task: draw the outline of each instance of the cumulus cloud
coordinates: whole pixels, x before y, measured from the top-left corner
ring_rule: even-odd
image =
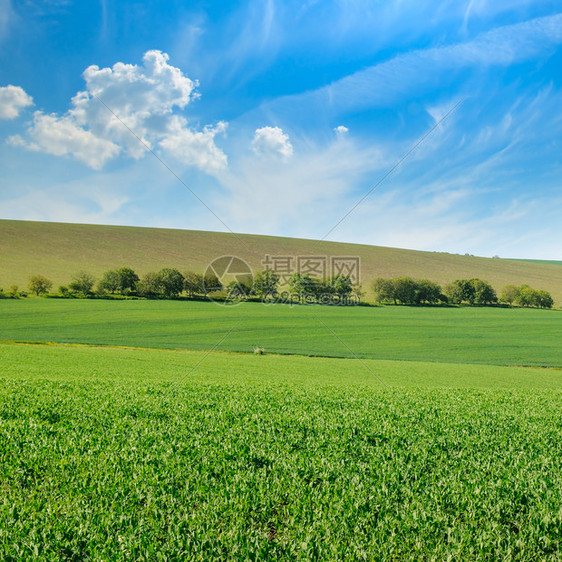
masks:
[[[34,115],[33,125],[31,126],[33,142],[28,144],[27,148],[36,151],[40,151],[59,156],[70,154],[93,169],[100,169],[107,161],[116,156],[120,151],[120,147],[113,142],[97,136],[90,131],[77,126],[74,120],[69,116],[59,117],[55,115],[47,115],[37,110]]]
[[[344,137],[349,131],[350,130],[346,127],[342,125],[341,125],[334,128],[334,131],[339,138]]]
[[[33,99],[19,86],[8,85],[4,87],[0,87],[0,119],[13,119],[18,117],[21,109],[33,105]]]
[[[226,130],[227,126],[226,122],[220,122],[215,126],[208,126],[204,127],[203,131],[195,132],[185,126],[185,120],[178,118],[176,126],[172,125],[168,134],[159,144],[163,148],[176,159],[181,160],[187,164],[209,171],[217,171],[227,166],[227,157],[214,143],[214,138],[217,134],[222,133]]]
[[[256,129],[252,143],[252,149],[255,154],[266,157],[276,156],[286,160],[293,155],[293,148],[288,135],[284,133],[282,129],[278,127],[265,127]]]
[[[111,68],[88,67],[83,74],[86,84],[86,90],[78,92],[72,99],[70,111],[63,115],[35,113],[33,122],[28,131],[28,148],[58,155],[71,155],[94,169],[100,169],[106,162],[120,154],[136,159],[143,157],[147,147],[167,151],[181,162],[208,171],[226,166],[226,156],[214,143],[214,136],[225,129],[222,123],[214,127],[208,125],[201,132],[189,126],[185,118],[173,111],[182,110],[199,95],[195,90],[198,84],[183,74],[181,70],[168,64],[169,56],[159,51],[148,51],[144,56],[142,65],[117,63]]]

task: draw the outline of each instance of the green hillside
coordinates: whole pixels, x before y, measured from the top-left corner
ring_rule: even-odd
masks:
[[[262,262],[266,255],[285,256],[358,256],[361,261],[361,276],[364,288],[368,289],[372,279],[378,276],[391,277],[403,275],[432,279],[443,284],[458,278],[479,277],[488,281],[498,290],[510,283],[519,284],[526,283],[534,287],[549,290],[558,305],[562,300],[562,269],[558,264],[407,250],[383,247],[279,237],[167,229],[0,220],[0,287],[6,288],[14,284],[25,288],[31,275],[42,274],[51,279],[55,285],[67,284],[74,273],[83,269],[99,277],[107,269],[123,266],[131,267],[141,274],[168,266],[184,270],[204,271],[209,262],[222,255],[236,255],[248,261],[255,270],[263,268]]]

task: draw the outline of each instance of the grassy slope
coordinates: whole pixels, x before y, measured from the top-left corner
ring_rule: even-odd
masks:
[[[124,301],[30,299],[0,301],[0,340],[41,341],[198,350],[214,349],[251,353],[255,345],[264,347],[268,353],[349,357],[355,356],[380,359],[512,365],[562,366],[560,343],[562,339],[562,312],[553,310],[478,308],[380,307],[348,307],[265,305],[249,302],[231,308],[204,302],[176,301]]]
[[[30,275],[41,273],[54,281],[55,285],[68,284],[73,274],[82,269],[99,276],[108,269],[128,265],[142,274],[168,265],[184,270],[203,271],[211,260],[222,255],[237,255],[247,260],[255,270],[260,269],[265,255],[329,255],[360,256],[362,265],[361,276],[366,289],[374,277],[408,275],[419,278],[426,277],[444,284],[456,278],[479,277],[489,281],[499,290],[505,285],[527,283],[534,287],[549,290],[558,304],[562,301],[562,268],[554,264],[545,264],[523,261],[484,258],[360,245],[265,236],[239,235],[243,245],[232,234],[181,230],[0,220],[0,287],[6,288],[13,284],[26,287]]]

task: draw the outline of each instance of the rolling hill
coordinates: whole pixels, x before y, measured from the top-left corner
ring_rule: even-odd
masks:
[[[25,288],[31,275],[42,274],[52,280],[55,286],[69,283],[74,273],[84,270],[98,277],[106,270],[123,266],[131,267],[141,274],[167,267],[203,272],[212,259],[225,255],[235,255],[246,260],[255,271],[263,268],[264,256],[356,256],[360,258],[362,286],[368,291],[371,280],[378,276],[389,277],[408,275],[417,278],[428,278],[443,284],[458,278],[478,277],[487,280],[499,291],[506,284],[526,284],[549,291],[558,306],[562,300],[562,268],[559,263],[479,257],[436,252],[428,252],[364,245],[268,236],[154,228],[73,224],[7,220],[0,220],[0,287],[7,288],[13,284]]]

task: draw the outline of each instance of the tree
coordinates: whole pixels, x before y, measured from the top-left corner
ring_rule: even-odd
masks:
[[[317,293],[314,281],[308,274],[294,273],[289,280],[289,287],[292,294],[299,297],[298,298],[301,303],[308,298],[317,294]]]
[[[232,280],[227,286],[228,296],[233,298],[250,297],[253,291],[253,288],[250,284],[243,281]]]
[[[471,279],[470,282],[472,286],[473,292],[473,304],[488,305],[494,303],[498,301],[495,291],[491,285],[485,281],[478,279]]]
[[[462,288],[456,282],[447,283],[444,287],[444,294],[447,298],[449,303],[456,304],[460,304],[463,299],[463,295]]]
[[[29,290],[33,292],[38,296],[47,293],[52,287],[52,281],[41,275],[35,275],[30,278],[29,283]]]
[[[162,290],[161,281],[159,274],[155,272],[147,272],[138,284],[137,288],[139,295],[149,298],[153,298],[162,294]]]
[[[519,298],[520,288],[514,285],[506,285],[502,290],[500,297],[500,301],[512,305]]]
[[[307,292],[311,296],[315,298],[316,302],[326,304],[332,301],[332,298],[335,293],[334,285],[329,281],[325,281],[321,279],[313,279],[312,277],[310,287]]]
[[[536,300],[537,304],[540,308],[552,308],[554,304],[553,298],[547,291],[543,290],[537,290]]]
[[[201,295],[205,294],[205,289],[203,275],[199,274],[189,271],[184,274],[184,290],[187,292],[188,296],[192,297],[195,295]]]
[[[137,285],[139,282],[139,278],[135,271],[130,268],[126,267],[122,267],[117,270],[119,277],[119,289],[122,294],[129,292],[135,292],[137,289]]]
[[[270,296],[272,297],[277,294],[277,289],[280,277],[275,271],[267,269],[261,271],[256,274],[253,285],[254,291],[258,296],[264,299]]]
[[[458,304],[465,302],[474,303],[475,296],[474,287],[471,280],[459,279],[447,284],[444,288],[444,292],[451,303]]]
[[[397,302],[395,294],[394,285],[391,280],[379,277],[373,280],[372,285],[372,289],[375,296],[376,302],[380,302],[393,301],[396,305]]]
[[[521,285],[519,288],[519,293],[516,299],[516,303],[522,306],[533,306],[535,302],[535,290],[528,285]]]
[[[350,276],[338,275],[333,279],[331,284],[336,295],[343,299],[350,296],[353,290],[353,287]]]
[[[95,278],[87,272],[82,271],[75,275],[71,283],[69,284],[69,288],[73,291],[81,293],[86,296],[90,293],[95,283]]]
[[[223,285],[216,274],[212,273],[206,273],[203,278],[203,286],[205,297],[209,293],[218,292],[223,289]]]
[[[417,287],[416,290],[416,303],[422,303],[435,304],[439,302],[441,293],[441,289],[440,285],[432,281],[425,279],[416,282]]]
[[[109,270],[104,273],[101,279],[98,283],[98,289],[100,293],[111,293],[113,294],[117,292],[121,289],[120,276],[117,270]]]
[[[408,277],[399,277],[391,280],[394,286],[394,298],[400,302],[404,304],[414,304],[416,301],[417,284],[412,278]]]
[[[363,285],[359,284],[353,287],[353,289],[352,293],[358,303],[360,303],[366,292],[362,290],[362,286]]]
[[[158,274],[161,290],[165,297],[171,298],[176,297],[183,291],[184,285],[184,277],[177,269],[171,268],[163,268]]]

